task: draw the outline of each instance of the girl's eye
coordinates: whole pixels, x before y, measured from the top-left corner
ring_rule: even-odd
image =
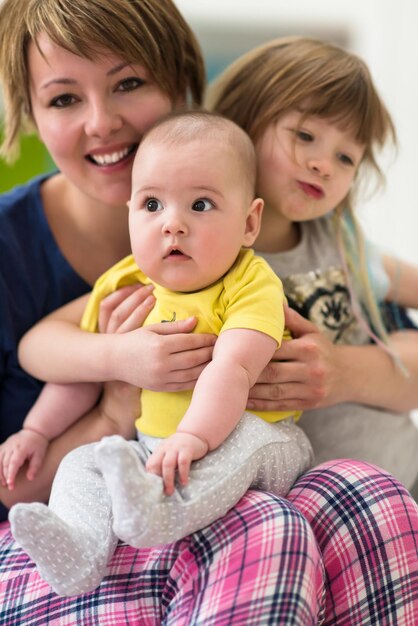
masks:
[[[157,199],[155,198],[149,198],[146,202],[145,206],[148,212],[155,212],[163,209],[162,203]]]
[[[73,104],[77,101],[76,97],[70,94],[63,94],[61,95],[56,97],[51,100],[50,105],[51,107],[60,108],[64,108],[69,106]]]
[[[305,142],[312,142],[314,138],[312,134],[311,134],[306,131],[299,129],[295,129],[295,134],[297,138],[298,139]]]
[[[121,91],[133,91],[138,88],[144,85],[145,81],[144,80],[137,77],[130,77],[121,81],[118,85],[118,90]]]
[[[354,164],[353,160],[347,155],[343,153],[339,153],[338,156],[339,160],[345,165],[353,166]]]
[[[213,208],[213,204],[210,200],[206,199],[198,199],[193,203],[192,208],[193,211],[202,212],[207,211]]]

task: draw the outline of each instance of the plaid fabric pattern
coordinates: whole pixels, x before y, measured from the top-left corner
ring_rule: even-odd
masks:
[[[340,461],[325,464],[309,472],[298,481],[289,495],[291,502],[254,491],[250,492],[221,520],[185,539],[169,546],[138,551],[121,543],[109,566],[109,573],[97,590],[79,597],[59,599],[39,577],[33,565],[22,551],[15,546],[6,522],[0,526],[0,623],[9,626],[117,626],[122,625],[155,626],[186,626],[314,625],[322,622],[328,626],[392,625],[413,626],[418,623],[418,509],[407,493],[392,477],[369,465],[355,462]],[[326,570],[326,583],[324,587],[322,559]]]
[[[251,491],[223,519],[186,539],[162,548],[135,550],[125,545],[119,545],[109,567],[109,574],[95,592],[72,598],[58,598],[40,578],[28,557],[15,546],[6,523],[2,525],[0,544],[0,623],[9,626],[112,626],[117,625],[164,626],[199,626],[262,625],[283,623],[282,616],[287,615],[291,623],[316,624],[323,593],[323,579],[320,554],[308,523],[293,505],[263,493]]]
[[[343,460],[339,460],[322,465],[301,477],[288,496],[310,523],[321,551],[327,576],[327,587],[324,625],[331,626],[416,626],[418,622],[418,507],[407,491],[389,474],[369,464]]]

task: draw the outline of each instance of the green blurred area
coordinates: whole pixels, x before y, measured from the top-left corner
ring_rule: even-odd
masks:
[[[36,175],[53,170],[55,167],[53,162],[43,145],[35,135],[22,136],[21,143],[20,158],[11,165],[6,164],[4,160],[0,159],[0,193],[10,189],[18,184],[25,182],[29,179]]]

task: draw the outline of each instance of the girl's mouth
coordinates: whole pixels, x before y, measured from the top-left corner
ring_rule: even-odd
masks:
[[[302,181],[296,181],[299,187],[306,195],[315,199],[319,199],[323,198],[325,194],[323,189],[319,186]]]

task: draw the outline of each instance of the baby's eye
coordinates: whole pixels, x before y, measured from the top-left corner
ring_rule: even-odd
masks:
[[[198,199],[193,203],[192,208],[193,211],[202,212],[207,211],[213,208],[214,206],[212,202],[210,200],[206,199]]]
[[[354,161],[347,155],[343,153],[339,153],[338,156],[339,160],[345,165],[352,166],[354,165]]]
[[[154,198],[149,198],[146,202],[145,204],[145,208],[150,212],[155,212],[163,209],[163,205],[162,204],[158,199]]]
[[[300,140],[306,142],[311,142],[315,139],[314,138],[312,134],[306,131],[300,129],[296,129],[295,132],[296,137]]]

